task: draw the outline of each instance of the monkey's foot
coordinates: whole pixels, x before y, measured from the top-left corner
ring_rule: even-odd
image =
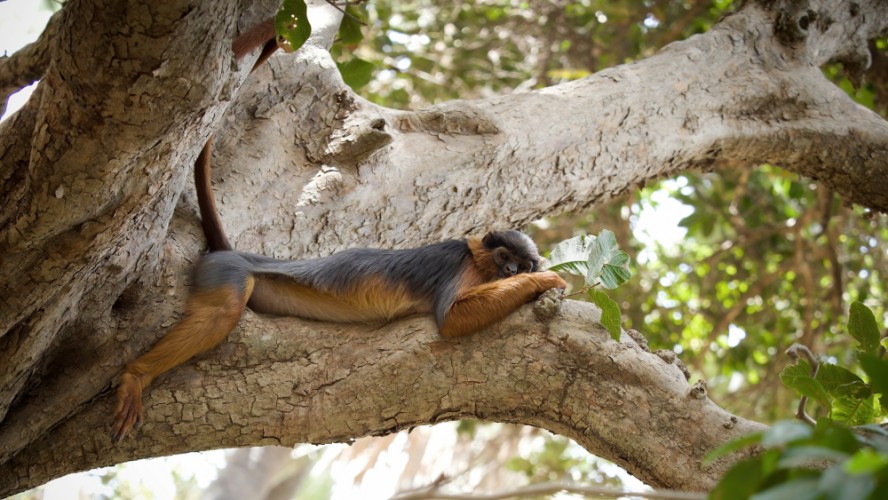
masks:
[[[132,428],[141,426],[143,418],[143,411],[141,403],[142,390],[142,386],[138,377],[129,373],[123,373],[117,393],[117,403],[111,431],[111,436],[112,440],[115,444],[120,442],[123,438]]]

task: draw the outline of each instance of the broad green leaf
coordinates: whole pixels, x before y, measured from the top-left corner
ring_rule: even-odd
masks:
[[[848,427],[835,423],[828,418],[819,418],[814,429],[814,435],[812,439],[817,445],[822,446],[852,454],[860,449],[860,443],[855,434],[850,431]]]
[[[859,342],[861,351],[870,354],[875,354],[880,342],[880,333],[874,316],[871,310],[860,302],[856,301],[851,304],[848,325],[849,333]]]
[[[789,499],[798,500],[813,499],[818,498],[818,478],[814,477],[801,477],[777,485],[749,497],[750,500],[784,500]]]
[[[850,474],[871,474],[883,468],[888,467],[888,455],[881,454],[869,448],[863,448],[851,457],[848,461],[844,463],[844,470]]]
[[[371,80],[373,71],[375,67],[373,64],[356,57],[354,57],[344,63],[337,63],[344,82],[354,90],[358,90],[365,85]]]
[[[555,246],[551,252],[545,264],[545,269],[557,272],[565,272],[573,275],[585,277],[589,272],[588,263],[589,255],[596,238],[588,235],[580,235],[564,241]]]
[[[361,21],[365,18],[361,14],[360,9],[353,5],[348,5],[345,12],[349,15],[344,15],[338,31],[338,42],[345,45],[351,45],[359,43],[363,40],[362,26]]]
[[[703,464],[706,465],[710,464],[718,459],[741,449],[760,443],[763,437],[763,432],[758,432],[746,435],[730,441],[710,452],[704,457]]]
[[[592,302],[601,309],[601,323],[607,330],[610,334],[613,340],[619,342],[621,333],[621,312],[618,304],[603,292],[596,289],[590,289],[588,294]]]
[[[874,392],[884,395],[888,395],[888,359],[881,358],[871,355],[862,354],[859,360],[861,366],[869,378],[869,382],[870,386]]]
[[[778,462],[778,466],[782,468],[809,467],[813,464],[820,461],[841,462],[849,458],[849,454],[826,447],[811,445],[804,446],[791,446],[786,449]]]
[[[709,496],[709,500],[747,500],[755,492],[766,475],[764,470],[763,458],[760,456],[752,459],[739,462],[725,473],[721,480],[712,491]]]
[[[613,262],[604,265],[600,276],[602,286],[608,289],[613,289],[624,283],[630,279],[631,273],[626,265],[628,261],[628,254],[622,251],[615,255]],[[624,264],[618,264],[612,263],[617,260],[624,261]]]
[[[862,379],[852,372],[843,367],[833,364],[821,363],[820,368],[815,379],[821,383],[826,391],[835,396],[846,396],[851,395],[848,389],[859,387],[852,384],[856,383],[863,384]],[[838,388],[842,388],[839,393],[834,393]],[[867,397],[867,394],[862,397]]]
[[[876,485],[873,476],[868,474],[859,475],[857,474],[852,475],[845,472],[844,467],[840,466],[835,466],[828,468],[822,475],[818,487],[819,492],[829,499],[843,500],[848,499],[864,499],[869,497],[870,493],[874,490]]]
[[[284,39],[285,43],[279,43],[286,52],[293,52],[299,49],[309,37],[311,33],[311,26],[308,19],[306,5],[304,0],[284,0],[281,8],[275,16],[275,29],[279,37]]]
[[[618,249],[616,238],[613,232],[609,230],[602,230],[594,242],[588,255],[586,285],[592,285],[599,280],[605,288],[612,289],[627,281],[631,275],[628,269],[628,254]]]
[[[806,360],[800,360],[797,364],[788,366],[783,371],[780,375],[781,381],[788,387],[793,389],[802,395],[816,400],[827,409],[831,409],[831,398],[821,384],[810,376],[810,366]]]
[[[785,420],[777,422],[771,427],[764,431],[761,442],[761,445],[767,448],[778,446],[795,441],[806,439],[811,437],[813,430],[811,426],[798,421]]]
[[[870,423],[876,416],[876,410],[874,406],[874,396],[860,398],[853,396],[839,396],[832,401],[832,417],[835,421],[846,425],[853,426],[861,425]],[[868,390],[864,384],[864,389]]]

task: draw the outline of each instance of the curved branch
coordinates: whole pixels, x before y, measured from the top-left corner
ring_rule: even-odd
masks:
[[[626,336],[617,344],[598,323],[600,312],[590,304],[566,301],[561,314],[546,325],[536,320],[529,306],[483,333],[456,341],[437,337],[431,318],[421,317],[392,323],[368,332],[365,326],[325,325],[289,318],[271,319],[248,314],[230,341],[203,358],[162,378],[146,395],[146,422],[138,434],[114,448],[107,429],[113,402],[110,394],[89,404],[77,418],[65,422],[7,463],[0,473],[1,496],[75,470],[162,454],[249,444],[327,443],[348,441],[361,436],[385,434],[419,425],[465,418],[536,425],[572,438],[591,452],[611,458],[644,481],[657,486],[698,491],[710,488],[729,464],[719,463],[707,469],[700,465],[705,452],[726,441],[763,426],[727,413],[704,396],[693,395],[680,369],[653,353],[646,352]],[[234,405],[252,408],[247,413],[229,410]],[[169,445],[170,434],[176,436],[174,446]]]
[[[63,13],[64,8],[52,15],[38,40],[22,48],[10,56],[0,56],[0,116],[5,113],[9,97],[16,92],[40,79],[45,72],[50,62],[52,48],[57,39],[59,26]]]

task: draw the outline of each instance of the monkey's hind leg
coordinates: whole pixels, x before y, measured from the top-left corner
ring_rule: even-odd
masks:
[[[127,365],[118,388],[116,409],[112,427],[112,440],[117,443],[135,426],[141,425],[143,414],[141,399],[143,389],[157,376],[186,361],[198,353],[208,350],[222,342],[239,321],[254,284],[253,278],[247,276],[245,286],[228,284],[199,290],[187,299],[185,315],[175,326],[145,354]]]

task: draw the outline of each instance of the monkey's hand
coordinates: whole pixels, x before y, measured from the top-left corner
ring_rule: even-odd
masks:
[[[536,291],[538,294],[554,288],[565,290],[568,284],[556,273],[552,271],[543,271],[541,272],[531,273],[527,275],[533,277],[536,285]]]
[[[130,373],[123,373],[117,393],[117,403],[111,433],[111,438],[114,443],[119,443],[123,438],[132,428],[141,426],[143,419],[143,411],[141,403],[142,391],[142,386],[141,382],[137,376]]]

